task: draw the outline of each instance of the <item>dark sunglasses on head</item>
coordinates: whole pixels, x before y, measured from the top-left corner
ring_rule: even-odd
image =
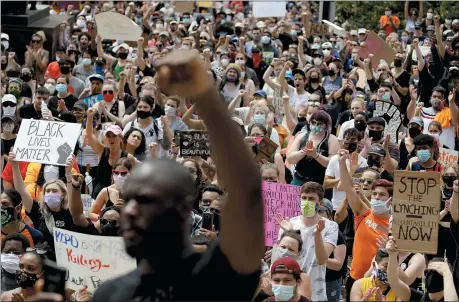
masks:
[[[6,101],[2,103],[2,106],[5,107],[15,107],[18,105],[14,103],[9,101]]]
[[[112,90],[108,91],[103,91],[103,94],[112,94],[115,92]]]
[[[118,171],[114,170],[112,171],[113,175],[118,176],[118,175],[125,176],[130,172],[124,171]]]
[[[103,218],[100,219],[100,224],[102,225],[109,224],[113,226],[115,226],[119,223],[118,222],[117,220],[110,220]]]
[[[43,255],[47,253],[47,251],[43,249],[28,247],[26,248],[26,252],[34,252],[40,255]]]
[[[32,43],[37,44],[38,44],[42,41],[38,40],[32,40]]]

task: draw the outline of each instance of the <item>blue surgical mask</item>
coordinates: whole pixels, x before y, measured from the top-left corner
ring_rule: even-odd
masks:
[[[56,85],[56,91],[60,93],[64,93],[67,92],[67,85],[65,84],[60,83]]]
[[[100,66],[96,65],[95,67],[94,65],[94,71],[95,73],[103,75],[105,70],[106,69],[102,66]]]
[[[92,63],[90,58],[83,58],[82,63],[84,66],[88,66],[92,64],[90,63]]]
[[[370,205],[371,205],[371,209],[377,214],[379,215],[384,213],[388,211],[387,202],[388,201],[378,200],[371,200]]]
[[[295,286],[282,285],[278,284],[273,284],[272,286],[272,290],[277,300],[282,301],[289,301],[294,295]]]
[[[391,97],[391,93],[389,92],[385,92],[382,97],[382,100],[385,101],[390,101]]]
[[[319,134],[325,130],[320,126],[316,125],[311,125],[310,128],[311,132],[315,134]]]
[[[421,162],[426,162],[430,159],[431,155],[431,154],[430,150],[426,149],[428,150],[419,150],[415,153],[417,153],[417,156]]]
[[[265,123],[266,118],[265,115],[261,114],[256,114],[253,116],[253,120],[255,124],[256,123],[264,125]]]
[[[352,82],[355,87],[357,83],[357,80],[353,79],[352,78]]]

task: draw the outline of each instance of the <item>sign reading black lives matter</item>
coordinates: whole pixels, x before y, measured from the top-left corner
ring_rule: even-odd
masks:
[[[211,156],[210,144],[208,135],[207,131],[178,131],[180,143],[179,142],[180,150],[180,156]]]
[[[440,179],[440,173],[436,172],[427,172],[395,171],[395,182],[392,207],[392,233],[397,243],[398,250],[403,251],[416,252],[430,254],[437,254],[439,222],[439,214],[441,210]]]
[[[17,138],[13,149],[17,160],[22,161],[65,166],[67,158],[72,155],[80,132],[81,125],[74,123],[70,123],[51,121],[23,119],[21,124]]]

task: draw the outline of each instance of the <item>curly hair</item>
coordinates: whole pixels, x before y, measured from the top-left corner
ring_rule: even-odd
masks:
[[[139,146],[135,149],[134,154],[135,155],[141,155],[145,153],[146,147],[146,139],[145,134],[141,130],[137,128],[131,127],[125,134],[123,138],[124,144],[127,145],[127,141],[130,135],[135,131],[139,132],[141,136],[141,141]]]

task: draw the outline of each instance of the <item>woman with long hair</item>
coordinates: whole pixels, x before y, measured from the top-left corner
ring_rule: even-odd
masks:
[[[127,152],[136,158],[137,160],[142,161],[146,158],[146,139],[144,133],[140,130],[136,128],[131,128],[124,134],[123,138],[124,144]]]

